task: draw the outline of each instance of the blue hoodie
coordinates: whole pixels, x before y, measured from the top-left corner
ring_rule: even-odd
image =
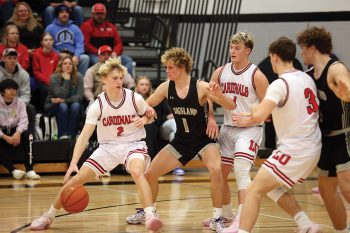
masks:
[[[46,32],[50,33],[53,37],[54,39],[54,43],[53,47],[58,53],[63,50],[67,50],[74,54],[76,56],[78,56],[84,53],[84,38],[82,33],[80,29],[77,25],[73,24],[73,20],[69,20],[67,24],[63,24],[56,18],[53,22],[53,23],[47,26],[45,30],[45,32]]]

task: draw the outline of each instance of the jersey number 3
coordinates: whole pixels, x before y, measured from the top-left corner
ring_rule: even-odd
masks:
[[[308,107],[307,105],[307,110],[308,114],[311,114],[315,112],[319,109],[319,106],[316,100],[316,96],[314,92],[311,89],[307,88],[304,91],[304,95],[305,99],[308,99],[309,105]]]

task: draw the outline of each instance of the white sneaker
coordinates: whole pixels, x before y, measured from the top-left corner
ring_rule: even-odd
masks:
[[[27,173],[21,170],[16,169],[12,171],[13,178],[19,180],[23,178],[24,178],[24,177],[26,174]]]
[[[209,228],[210,226],[210,229],[219,233],[221,233],[224,228],[225,228],[224,222],[224,218],[222,216],[216,219],[214,218],[211,218]]]
[[[26,174],[26,177],[27,179],[36,180],[40,179],[40,175],[38,175],[34,170],[30,170],[32,171],[28,171]]]
[[[224,225],[226,226],[224,227],[227,227],[231,225],[233,221],[238,221],[238,220],[235,216],[231,217],[228,217],[222,216]],[[202,225],[206,227],[209,227],[210,225],[211,218],[208,218],[202,221]]]
[[[145,224],[146,218],[145,213],[143,209],[144,208],[136,208],[136,212],[137,211],[135,214],[131,215],[126,218],[126,222],[129,224],[136,225],[141,224]]]
[[[301,228],[298,229],[298,233],[318,233],[322,232],[320,227],[319,225],[315,223],[311,223],[311,224],[305,227]]]
[[[51,218],[47,212],[41,216],[33,221],[30,226],[30,229],[33,230],[44,230],[48,228],[52,224],[53,220],[53,218]]]

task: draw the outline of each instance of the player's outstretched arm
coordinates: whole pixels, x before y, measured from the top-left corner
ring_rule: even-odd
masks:
[[[207,83],[207,82],[202,81],[198,83],[201,89],[205,89],[204,92],[207,98],[208,98],[225,108],[225,109],[232,110],[236,108],[236,105],[233,100],[223,94],[220,87],[218,83],[214,82]]]
[[[95,125],[89,124],[85,124],[83,129],[77,140],[74,148],[73,155],[72,159],[70,163],[69,169],[68,169],[64,178],[64,183],[66,183],[73,171],[74,172],[78,172],[78,169],[77,164],[80,158],[89,142],[89,139],[93,133],[95,129]]]
[[[161,103],[164,99],[165,98],[167,98],[168,92],[169,81],[166,81],[159,85],[152,95],[146,100],[149,106],[154,107]]]
[[[330,66],[327,81],[329,88],[334,92],[337,97],[346,102],[350,102],[350,76],[349,71],[345,66],[345,65],[341,63],[337,63]]]
[[[269,117],[273,110],[276,106],[276,103],[271,100],[267,99],[263,99],[259,104],[251,106],[251,118],[257,123],[263,122],[265,119]]]

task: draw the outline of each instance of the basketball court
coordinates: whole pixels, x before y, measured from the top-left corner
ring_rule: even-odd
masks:
[[[113,174],[112,177],[88,183],[86,188],[90,196],[90,202],[85,211],[75,214],[69,214],[63,210],[59,212],[54,222],[46,232],[103,232],[134,233],[146,232],[144,225],[129,225],[124,221],[127,216],[135,212],[135,208],[140,207],[135,185],[129,175],[119,175]],[[212,215],[208,173],[203,169],[188,169],[185,176],[180,177],[169,175],[160,178],[160,191],[157,204],[158,211],[165,225],[162,232],[173,233],[177,232],[188,233],[209,233],[213,231],[200,225],[202,220]],[[30,180],[14,180],[10,177],[0,177],[0,203],[1,207],[0,214],[0,232],[30,232],[28,226],[32,220],[47,211],[62,183],[63,175],[47,175],[43,174],[41,180],[36,181]],[[312,220],[320,224],[324,233],[333,232],[331,224],[319,195],[311,193],[311,189],[317,184],[315,171],[310,178],[301,185],[297,185],[293,191],[295,196]],[[253,232],[265,233],[282,232],[295,232],[296,226],[293,220],[270,200],[265,198],[262,204],[258,221]],[[234,209],[237,205],[236,185],[232,175],[230,181]]]

